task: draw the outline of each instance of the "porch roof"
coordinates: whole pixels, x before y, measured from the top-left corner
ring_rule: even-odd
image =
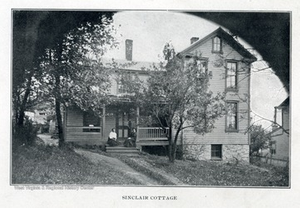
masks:
[[[110,67],[114,67],[119,70],[134,71],[145,72],[153,70],[154,67],[158,67],[159,65],[158,63],[152,62],[138,62],[130,61],[119,59],[114,59],[102,58],[102,60],[101,60],[104,65],[105,66]]]

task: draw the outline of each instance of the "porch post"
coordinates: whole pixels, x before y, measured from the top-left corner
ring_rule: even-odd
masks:
[[[102,118],[102,130],[101,128],[102,134],[102,138],[105,142],[104,128],[105,130],[106,120],[106,109],[105,105],[103,105],[102,112],[103,113]]]
[[[136,111],[136,116],[137,114],[136,119],[136,132],[137,130],[136,135],[137,133],[136,140],[136,148],[138,148],[141,153],[142,149],[142,146],[138,145],[139,137],[139,122],[140,110],[139,106],[137,106]]]
[[[118,139],[120,135],[119,134],[119,109],[116,109],[116,113],[115,118],[116,121],[115,125],[115,129],[117,134],[117,139]]]
[[[67,135],[67,107],[64,107],[63,114],[63,133],[65,141],[66,141]]]
[[[139,122],[140,110],[138,105],[136,111],[137,112],[136,121],[136,126],[138,127],[139,126]]]
[[[125,138],[124,135],[124,111],[122,111],[122,138],[124,139]]]

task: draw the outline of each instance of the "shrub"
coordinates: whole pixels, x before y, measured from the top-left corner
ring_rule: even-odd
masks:
[[[37,129],[34,125],[32,121],[27,117],[26,116],[24,122],[23,126],[19,126],[15,125],[13,131],[13,146],[17,146],[25,144],[26,145],[33,145],[37,136]]]

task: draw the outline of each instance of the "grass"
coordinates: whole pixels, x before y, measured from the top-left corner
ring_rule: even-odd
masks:
[[[184,184],[194,186],[203,186],[207,187],[214,186],[221,187],[225,186],[236,187],[288,187],[289,183],[288,170],[284,168],[278,168],[271,166],[264,166],[264,168],[245,163],[232,163],[221,161],[200,161],[180,160],[176,160],[175,163],[170,163],[167,157],[156,156],[154,155],[145,154],[144,156],[136,158],[123,158],[122,160],[132,167],[137,169],[147,175],[158,178],[161,177],[162,172],[175,177],[182,181]],[[161,173],[155,175],[156,171],[153,174],[153,169],[159,170]]]
[[[14,149],[12,155],[12,184],[71,184],[116,185],[139,185],[139,183],[133,179],[128,177],[122,172],[114,169],[106,164],[96,165],[92,163],[87,159],[75,153],[70,147],[61,148],[39,145],[33,146],[20,146]]]
[[[116,157],[138,171],[157,181],[163,185],[176,185],[179,180],[185,185],[203,187],[289,187],[289,170],[282,168],[276,168],[262,163],[260,167],[244,163],[231,163],[223,161],[204,161],[176,160],[175,163],[170,163],[167,157],[147,154],[142,154],[132,157],[112,155],[104,152],[99,148],[94,148],[86,147],[88,150],[109,156]],[[76,184],[109,185],[141,185],[135,180],[127,176],[122,171],[118,171],[105,163],[97,165],[93,164],[87,159],[75,153],[71,147],[60,148],[41,145],[33,146],[21,146],[13,150],[12,159],[12,184]]]

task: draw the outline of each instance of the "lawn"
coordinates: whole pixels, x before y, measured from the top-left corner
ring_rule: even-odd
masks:
[[[139,185],[139,183],[133,179],[126,176],[123,172],[114,170],[113,168],[105,164],[97,165],[93,164],[87,159],[75,153],[70,147],[61,148],[41,145],[34,146],[21,146],[13,150],[12,159],[12,184],[82,184],[105,185]]]
[[[138,171],[156,180],[161,184],[166,185],[176,185],[176,180],[181,182],[186,186],[213,187],[289,187],[288,169],[284,168],[277,168],[270,166],[266,166],[260,167],[244,163],[231,163],[224,161],[204,161],[176,160],[175,163],[170,163],[167,157],[161,156],[157,156],[144,153],[133,157],[110,155],[104,152],[100,148],[88,149],[90,150],[108,156],[116,157]],[[96,165],[92,163],[87,159],[75,153],[71,147],[60,148],[40,145],[34,146],[21,146],[13,150],[12,159],[12,184],[82,184],[105,185],[141,185],[135,180],[127,176],[124,172],[114,169],[110,166],[103,164]]]
[[[134,158],[119,158],[129,165],[153,177],[159,179],[164,172],[177,178],[187,185],[195,186],[214,187],[285,187],[289,187],[289,172],[287,168],[278,168],[264,164],[259,164],[261,167],[254,165],[239,162],[213,161],[202,161],[180,160],[176,160],[175,163],[170,163],[166,157],[144,154],[143,156]],[[158,174],[153,173],[152,169],[156,169],[161,172]]]

